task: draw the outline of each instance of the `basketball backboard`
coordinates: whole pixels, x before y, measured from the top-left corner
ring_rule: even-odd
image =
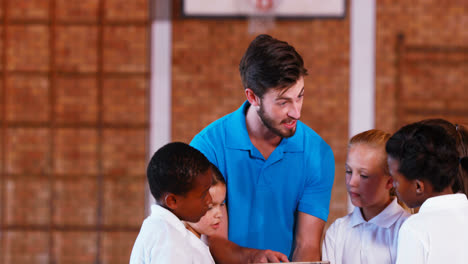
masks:
[[[184,17],[209,18],[237,18],[248,17],[264,11],[273,10],[275,18],[305,19],[310,18],[342,18],[345,16],[346,0],[182,0],[182,13]]]

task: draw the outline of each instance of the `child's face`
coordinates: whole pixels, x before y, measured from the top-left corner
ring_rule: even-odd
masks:
[[[390,174],[393,179],[393,185],[395,189],[397,195],[399,199],[405,203],[409,208],[413,208],[418,207],[422,204],[419,200],[416,194],[416,189],[414,184],[412,180],[408,180],[404,175],[399,172],[399,165],[400,167],[399,161],[389,156],[388,159],[387,158]]]
[[[213,201],[209,191],[212,181],[212,171],[210,167],[206,172],[202,173],[195,178],[193,184],[193,188],[187,194],[183,195],[177,195],[177,207],[178,208],[174,209],[176,215],[182,220],[192,222],[198,222],[208,209],[209,204]]]
[[[225,205],[224,200],[225,202],[226,189],[225,185],[221,183],[212,186],[209,191],[212,198],[212,202],[210,205],[208,210],[205,215],[201,218],[199,222],[195,223],[189,223],[198,233],[206,235],[210,235],[215,234],[220,226],[221,219],[223,216],[222,210]]]
[[[385,174],[384,167],[385,157],[384,159],[382,151],[374,147],[358,143],[351,146],[348,152],[346,163],[346,186],[353,205],[365,209],[371,209],[375,208],[378,211],[387,205],[390,199],[389,189],[390,190],[392,186],[391,176]]]

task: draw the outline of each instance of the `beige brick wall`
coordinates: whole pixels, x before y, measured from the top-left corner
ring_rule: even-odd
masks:
[[[0,6],[0,146],[0,225],[1,230],[0,263],[96,263],[127,263],[131,248],[144,215],[144,187],[148,129],[148,60],[149,56],[148,21],[149,0],[98,0],[4,0]],[[412,46],[445,47],[468,47],[467,18],[467,1],[406,0],[377,0],[376,75],[376,127],[392,132],[401,124],[432,116],[441,116],[455,122],[468,123],[466,52],[433,54],[408,52],[396,53],[397,34],[405,33],[405,44]],[[180,0],[174,2],[172,68],[172,139],[188,142],[206,125],[239,107],[245,98],[238,73],[238,64],[247,46],[254,37],[247,32],[248,22],[242,19],[213,20],[180,18]],[[349,52],[349,0],[346,17],[341,19],[286,20],[276,21],[276,27],[267,33],[293,44],[302,55],[310,74],[305,80],[306,92],[301,120],[317,131],[331,146],[336,156],[336,173],[332,196],[330,222],[346,213],[346,191],[344,185],[344,166],[348,134]]]
[[[19,263],[128,263],[132,246],[144,217],[145,199],[144,195],[148,129],[149,57],[149,5],[147,0],[124,1],[120,0],[4,0],[0,6],[0,79],[0,264]]]
[[[376,127],[389,131],[394,131],[404,124],[426,118],[439,117],[445,118],[453,122],[468,123],[468,95],[467,91],[468,83],[468,68],[466,64],[468,56],[468,33],[466,29],[468,25],[468,1],[447,1],[427,0],[405,1],[379,0],[377,4],[376,69]],[[397,52],[397,35],[404,33],[406,46],[416,47],[411,50],[405,49],[401,55]],[[440,51],[426,51],[432,48]],[[399,110],[402,117],[396,117]],[[402,84],[398,86],[398,76]],[[453,50],[444,52],[442,50]]]

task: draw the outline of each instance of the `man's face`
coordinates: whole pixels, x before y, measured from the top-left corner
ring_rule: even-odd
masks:
[[[285,137],[285,138],[293,136],[296,130],[297,121],[300,118],[303,101],[304,91],[304,80],[301,76],[296,83],[289,88],[286,88],[282,90],[272,89],[265,93],[262,99],[257,113],[264,125],[266,127],[273,133],[281,137]]]
[[[173,212],[182,220],[192,222],[198,222],[203,215],[207,212],[209,206],[212,202],[212,198],[209,192],[212,182],[212,172],[211,168],[206,171],[198,175],[194,180],[192,189],[184,195],[176,195],[177,199],[177,207]]]

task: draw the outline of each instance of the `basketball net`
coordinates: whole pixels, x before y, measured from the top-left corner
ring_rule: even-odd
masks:
[[[248,33],[253,34],[263,33],[275,27],[275,16],[277,8],[282,0],[244,0],[244,1],[248,8],[247,12],[248,16]]]

